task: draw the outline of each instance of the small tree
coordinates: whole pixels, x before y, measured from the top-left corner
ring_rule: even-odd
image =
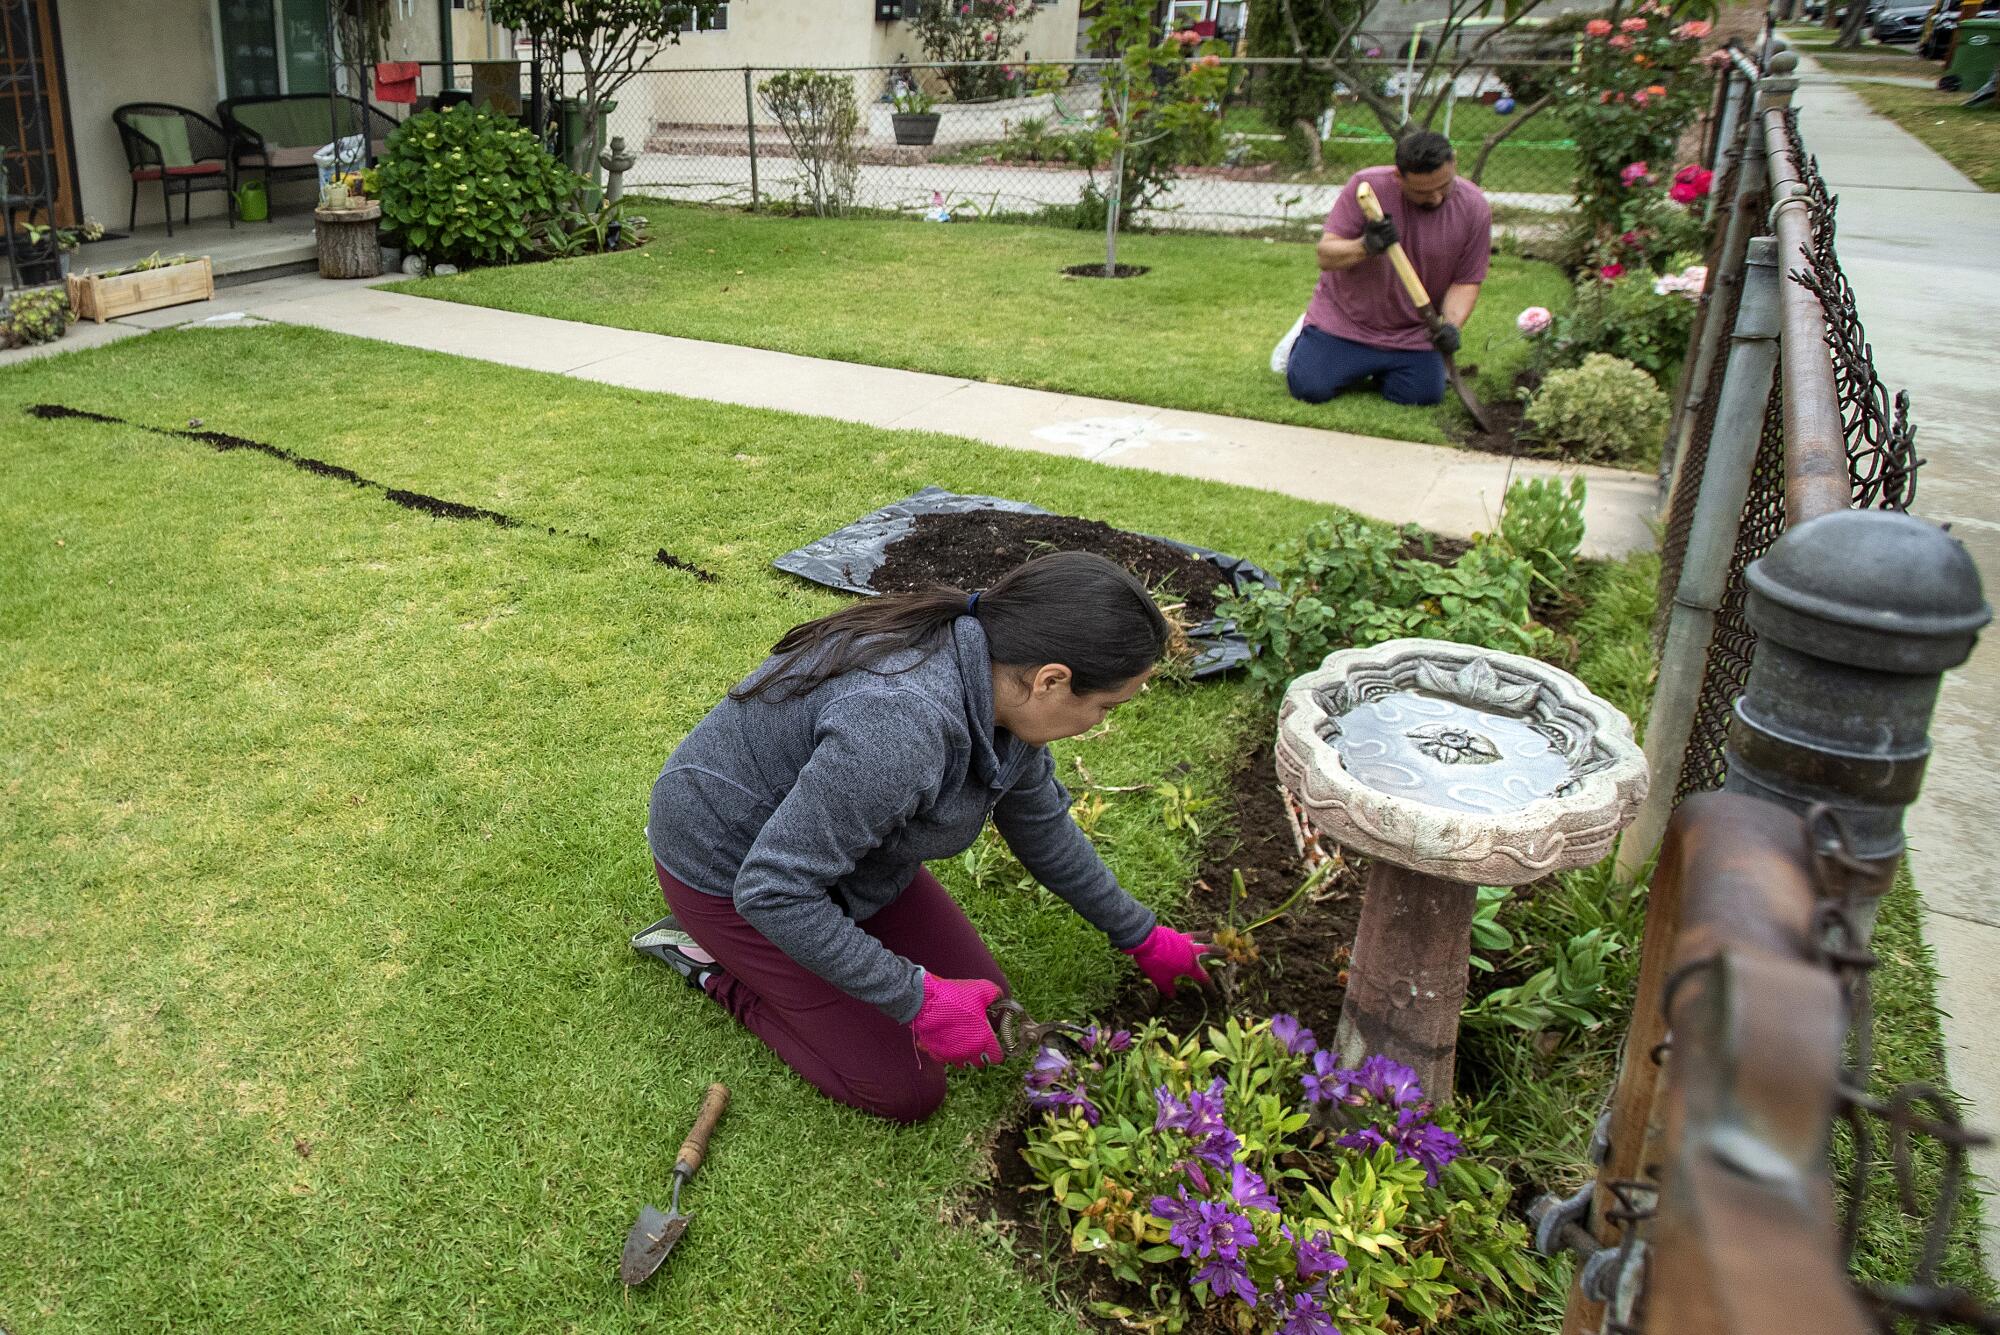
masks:
[[[808,202],[817,216],[826,217],[844,213],[852,201],[859,175],[855,139],[860,120],[851,77],[802,69],[778,73],[758,86],[765,107],[778,122],[802,168]]]
[[[712,16],[717,0],[485,0],[486,13],[498,24],[527,33],[565,61],[572,56],[584,83],[582,153],[575,161],[587,172],[600,151],[597,127],[603,107],[634,76],[647,70],[662,44],[678,44],[679,34]]]
[[[1258,72],[1257,90],[1261,106],[1275,127],[1296,143],[1313,173],[1325,169],[1319,121],[1333,101],[1335,79],[1330,70],[1303,64],[1266,67]],[[1296,55],[1294,29],[1280,5],[1260,2],[1250,8],[1247,29],[1247,50],[1252,57],[1284,57]],[[1313,6],[1296,12],[1297,40],[1314,53],[1329,52],[1355,16],[1361,0],[1352,0],[1343,8]]]
[[[954,98],[961,101],[1000,95],[1009,83],[999,65],[966,67],[962,62],[1003,62],[1013,59],[1021,40],[1021,32],[1033,17],[1034,0],[921,0],[920,8],[907,20],[926,56],[933,61],[958,63],[956,67],[939,70]]]
[[[1087,36],[1093,48],[1117,52],[1117,62],[1106,67],[1100,99],[1099,158],[1108,158],[1112,168],[1107,204],[1107,276],[1116,272],[1116,234],[1140,210],[1154,204],[1170,190],[1181,162],[1211,158],[1220,145],[1219,102],[1227,86],[1227,71],[1221,64],[1222,43],[1201,41],[1193,32],[1163,33],[1153,25],[1153,0],[1095,0],[1089,9],[1095,15]],[[1088,190],[1096,190],[1094,168]]]

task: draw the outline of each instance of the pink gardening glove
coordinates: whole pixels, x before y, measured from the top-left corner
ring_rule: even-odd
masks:
[[[941,978],[926,971],[923,975],[923,1000],[911,1027],[918,1047],[926,1054],[948,1066],[985,1065],[1002,1061],[1004,1055],[987,1014],[988,1007],[1002,996],[1001,987],[986,979],[959,980]]]
[[[1169,997],[1174,995],[1179,977],[1189,977],[1204,985],[1209,985],[1211,980],[1200,964],[1200,957],[1214,948],[1163,925],[1157,925],[1138,945],[1124,949],[1161,993]]]

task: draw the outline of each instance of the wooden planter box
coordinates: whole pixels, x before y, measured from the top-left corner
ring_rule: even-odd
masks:
[[[149,270],[106,276],[91,274],[70,274],[66,280],[69,303],[76,319],[89,319],[101,324],[110,318],[212,298],[214,293],[213,269],[207,256],[183,263]]]

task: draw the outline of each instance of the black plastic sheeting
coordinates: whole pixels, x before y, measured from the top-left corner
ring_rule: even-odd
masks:
[[[875,597],[869,581],[883,563],[886,549],[908,533],[913,519],[918,515],[993,510],[1030,514],[1053,513],[1031,504],[991,497],[955,494],[936,487],[927,487],[912,496],[872,512],[818,540],[781,556],[773,564],[778,569],[844,592]],[[1191,674],[1198,679],[1219,675],[1247,663],[1255,652],[1228,618],[1215,618],[1190,629],[1189,638],[1199,650]],[[1257,584],[1275,587],[1276,581],[1263,570],[1247,561],[1172,539],[1140,534],[1204,559],[1214,565],[1237,593]]]

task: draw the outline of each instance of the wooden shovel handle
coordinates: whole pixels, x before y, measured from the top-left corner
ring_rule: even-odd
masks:
[[[696,1123],[682,1144],[676,1157],[675,1170],[690,1180],[698,1170],[705,1156],[709,1139],[729,1103],[730,1093],[726,1086],[720,1083],[713,1083],[709,1087]]]
[[[1431,300],[1400,242],[1391,245],[1386,252],[1408,295],[1420,312],[1431,306]],[[1372,222],[1383,218],[1384,214],[1379,202],[1369,183],[1364,181],[1357,184],[1357,200],[1365,216]]]

